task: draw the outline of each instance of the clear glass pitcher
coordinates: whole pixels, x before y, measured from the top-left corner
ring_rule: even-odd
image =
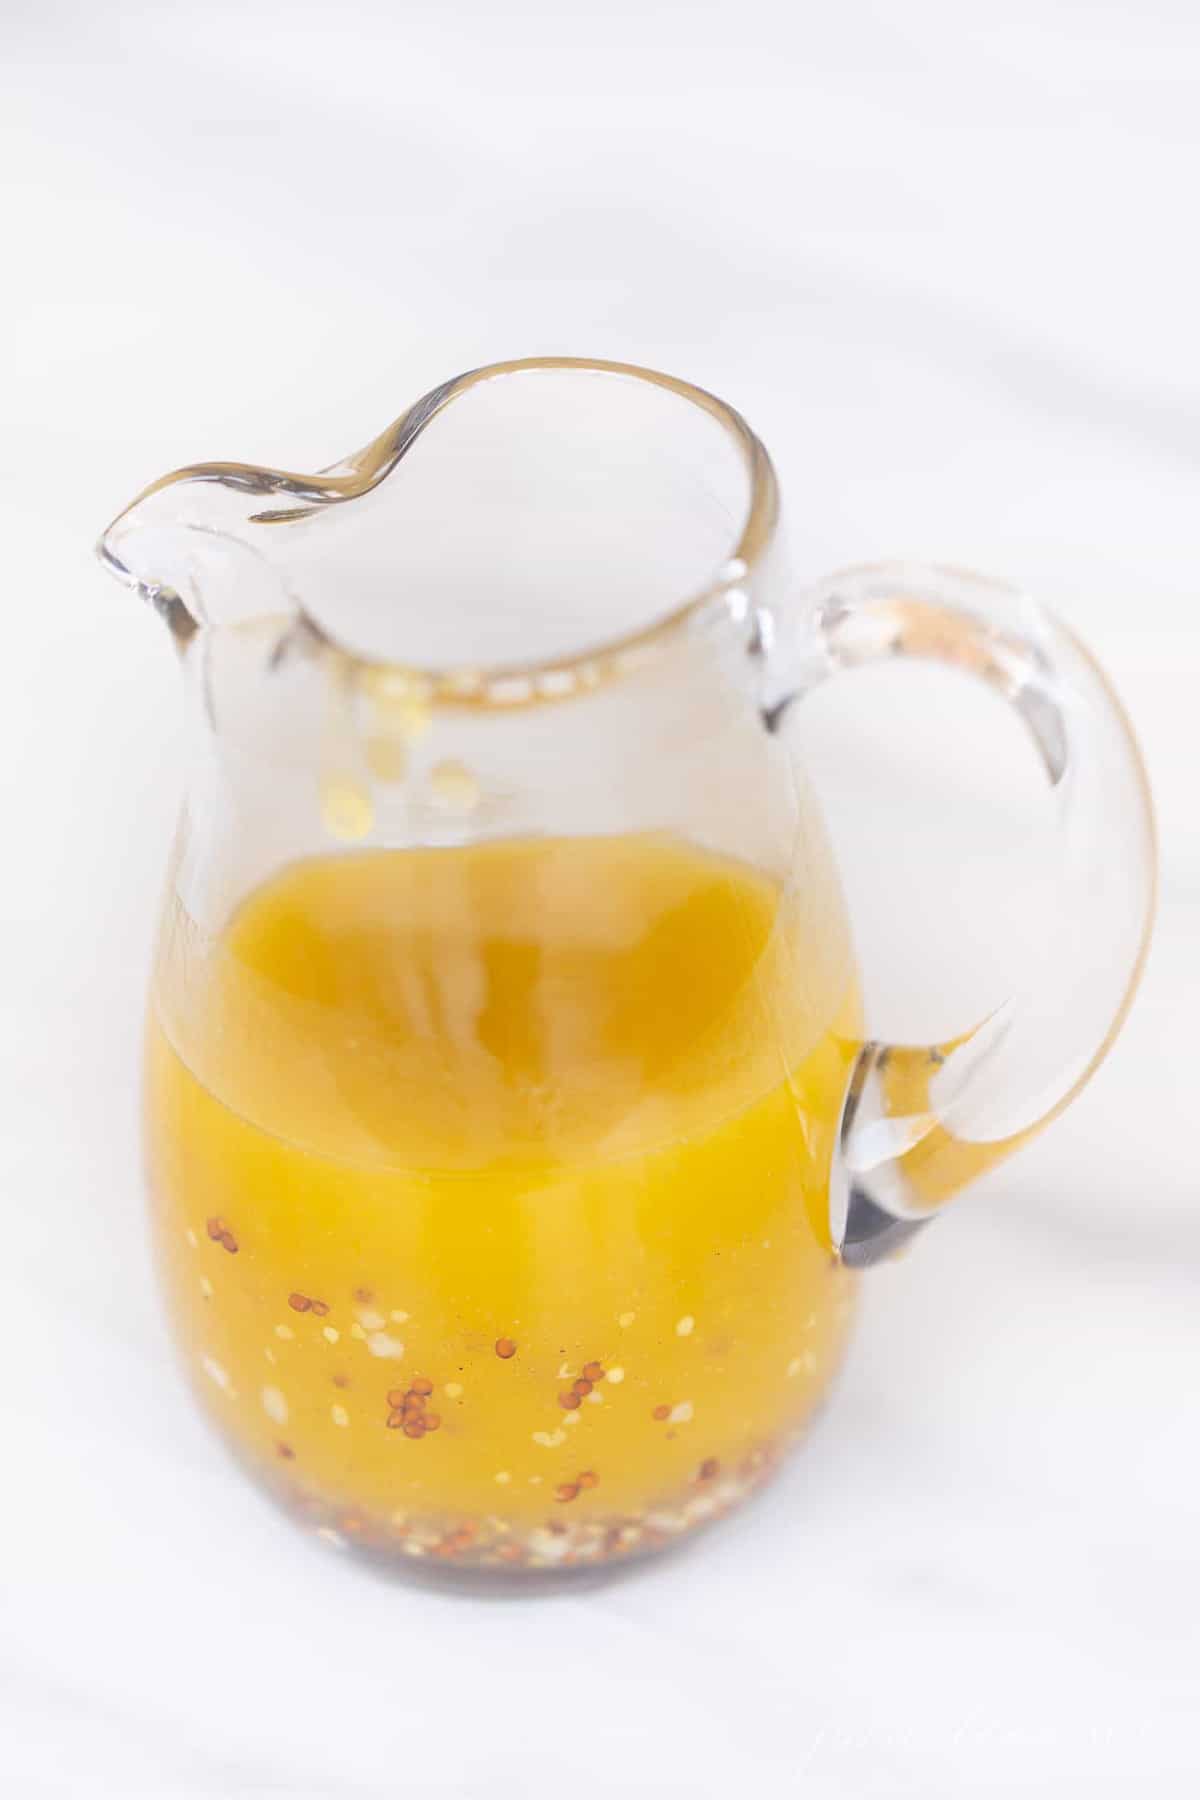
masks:
[[[597,1565],[662,1546],[730,1510],[767,1478],[825,1394],[851,1323],[857,1271],[913,1236],[949,1196],[1063,1109],[1114,1041],[1145,955],[1154,895],[1153,823],[1144,774],[1126,719],[1096,664],[1065,629],[1019,593],[960,571],[899,565],[851,570],[800,593],[781,562],[776,484],[766,451],[738,414],[705,391],[641,368],[579,359],[538,359],[483,368],[436,388],[359,454],[311,477],[232,463],[186,467],[151,486],[104,533],[102,560],[158,608],[178,644],[193,705],[194,755],[165,901],[147,1035],[146,1130],[154,1229],[171,1319],[201,1403],[246,1465],[313,1530],[403,1564],[518,1572]],[[1058,810],[1060,913],[1047,921],[1019,992],[941,1044],[883,1044],[867,1036],[846,912],[818,809],[787,736],[797,706],[837,672],[883,658],[931,659],[971,673],[1010,702],[1031,736]]]

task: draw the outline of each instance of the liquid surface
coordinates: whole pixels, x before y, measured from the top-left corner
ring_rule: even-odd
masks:
[[[157,1235],[174,1323],[200,1390],[225,1434],[283,1496],[321,1528],[405,1556],[519,1567],[593,1561],[657,1545],[724,1510],[758,1482],[819,1399],[836,1362],[849,1308],[849,1280],[827,1250],[826,1187],[856,1002],[838,931],[825,940],[768,878],[670,839],[522,840],[457,849],[348,855],[295,864],[248,898],[199,968],[168,928],[148,1045],[147,1132]]]

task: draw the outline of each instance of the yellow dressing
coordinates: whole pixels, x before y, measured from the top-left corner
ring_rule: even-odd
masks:
[[[247,898],[199,969],[176,954],[180,932],[168,929],[148,1043],[147,1119],[152,1201],[172,1316],[199,1389],[224,1433],[284,1497],[320,1524],[385,1550],[452,1561],[517,1566],[596,1560],[662,1542],[725,1509],[757,1482],[825,1390],[845,1331],[851,1284],[828,1250],[825,1188],[856,1019],[854,986],[839,927],[751,868],[663,836],[503,841],[452,849],[345,854],[292,865]]]

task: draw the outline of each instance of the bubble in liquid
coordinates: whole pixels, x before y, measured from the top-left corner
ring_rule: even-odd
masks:
[[[448,813],[467,814],[473,810],[480,798],[480,786],[476,777],[462,762],[452,759],[440,761],[431,771],[429,779],[432,796],[436,804]]]
[[[321,808],[324,825],[333,836],[350,841],[360,839],[369,833],[374,822],[374,812],[369,794],[362,784],[345,775],[326,776],[322,784]]]

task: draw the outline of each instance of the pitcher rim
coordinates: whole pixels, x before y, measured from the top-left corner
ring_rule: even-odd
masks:
[[[426,666],[387,656],[375,656],[345,643],[297,599],[294,631],[350,669],[397,671],[421,686],[428,699],[468,705],[519,705],[596,688],[655,653],[705,611],[741,589],[771,543],[779,513],[778,485],[768,451],[742,415],[709,390],[658,370],[625,361],[569,356],[536,356],[489,363],[466,371],[429,390],[360,450],[312,474],[231,461],[213,461],[184,465],[153,481],[113,519],[99,540],[96,552],[109,571],[153,601],[185,643],[199,626],[179,596],[139,578],[118,553],[119,527],[151,497],[182,483],[209,482],[255,496],[286,498],[298,504],[248,512],[245,523],[266,526],[291,522],[369,493],[391,474],[432,420],[452,402],[483,382],[518,373],[555,371],[608,374],[647,382],[690,402],[718,422],[739,449],[748,481],[747,510],[729,553],[707,583],[636,629],[546,658],[485,665]]]

